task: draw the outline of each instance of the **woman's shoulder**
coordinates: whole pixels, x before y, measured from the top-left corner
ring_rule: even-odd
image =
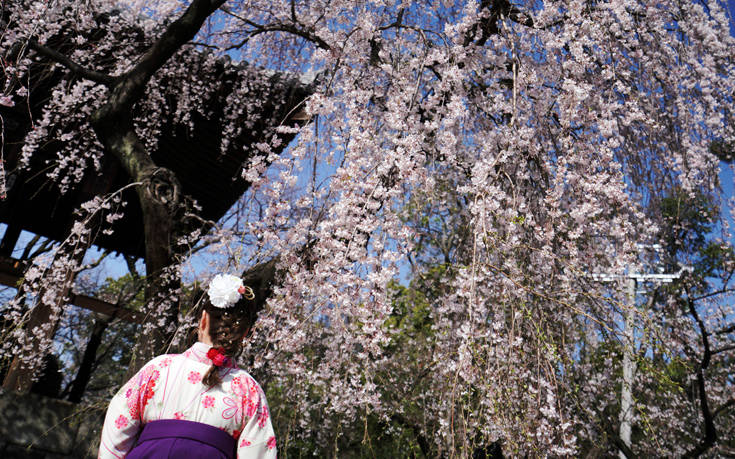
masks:
[[[171,366],[173,362],[182,358],[182,354],[164,354],[157,356],[147,362],[141,370],[141,372],[149,374],[158,371],[165,369]]]
[[[234,367],[227,369],[226,375],[223,375],[223,381],[246,381],[251,382],[259,386],[257,382],[253,376],[249,374],[246,370],[240,367]]]
[[[163,354],[156,357],[148,363],[153,364],[160,368],[164,368],[170,365],[174,359],[180,359],[184,358],[183,354]]]
[[[141,380],[146,380],[152,378],[157,379],[161,370],[163,370],[170,366],[171,364],[180,354],[164,354],[153,358],[146,363],[130,381],[131,382],[141,382]]]
[[[259,396],[264,393],[259,383],[244,369],[238,367],[230,369],[222,377],[222,381],[223,385],[230,388],[232,392],[243,394],[259,395]]]

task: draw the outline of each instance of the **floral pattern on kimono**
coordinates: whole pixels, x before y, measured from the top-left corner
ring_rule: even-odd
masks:
[[[196,343],[182,354],[164,355],[155,358],[146,364],[111,400],[103,428],[99,452],[99,458],[123,458],[133,448],[136,438],[147,422],[163,419],[183,419],[204,423],[219,428],[235,438],[237,446],[237,458],[276,458],[276,441],[264,392],[255,380],[245,371],[233,365],[219,369],[222,382],[211,388],[204,385],[202,378],[212,363],[206,355],[211,346],[202,343]]]

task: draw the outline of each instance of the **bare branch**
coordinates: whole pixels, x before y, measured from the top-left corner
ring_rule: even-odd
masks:
[[[198,47],[202,47],[217,50],[221,49],[217,46],[202,42],[191,41],[186,44],[191,46]]]
[[[693,301],[699,301],[713,296],[735,292],[735,288],[725,288],[718,290],[693,298]]]
[[[280,31],[290,33],[306,39],[314,43],[320,48],[327,50],[331,49],[330,45],[320,37],[310,30],[297,27],[296,23],[292,24],[280,23],[276,23],[265,25],[259,24],[236,14],[227,8],[223,7],[222,11],[234,17],[248,25],[254,29],[239,43],[228,47],[226,51],[240,48],[246,44],[250,38],[263,33]]]
[[[721,335],[723,334],[727,334],[732,332],[735,331],[735,324],[733,324],[731,325],[726,327],[719,330],[715,331],[715,334]]]
[[[727,345],[729,346],[724,346],[720,348],[713,350],[712,353],[713,355],[716,354],[733,350],[735,350],[735,345]]]
[[[714,417],[709,407],[705,381],[704,372],[708,367],[711,359],[712,354],[708,337],[709,335],[704,323],[697,312],[694,301],[690,295],[689,289],[685,287],[687,295],[687,301],[690,313],[696,322],[700,331],[704,352],[697,373],[697,382],[700,405],[704,423],[704,437],[698,445],[684,455],[684,457],[697,457],[714,445],[717,440],[717,432],[714,423]]]
[[[80,271],[92,269],[98,267],[107,256],[111,254],[111,250],[104,250],[100,257],[96,260],[81,267]]]

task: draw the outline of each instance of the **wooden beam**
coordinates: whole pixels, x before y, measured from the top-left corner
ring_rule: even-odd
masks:
[[[101,313],[108,316],[135,323],[142,324],[144,320],[144,314],[103,301],[93,297],[83,295],[71,294],[70,296],[69,303],[95,312]]]
[[[68,303],[76,306],[129,322],[142,324],[144,320],[144,314],[93,297],[71,293]],[[12,287],[17,288],[22,278],[25,267],[25,262],[12,258],[0,256],[0,284]]]
[[[3,236],[2,241],[0,241],[0,255],[10,257],[15,246],[18,240],[22,230],[20,226],[13,224],[9,224],[6,229],[5,233]]]

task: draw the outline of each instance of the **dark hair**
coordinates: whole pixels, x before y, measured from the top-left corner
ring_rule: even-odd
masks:
[[[224,349],[224,354],[234,361],[242,351],[242,342],[243,336],[255,321],[256,308],[254,299],[247,300],[244,295],[236,304],[228,308],[218,308],[213,306],[205,292],[201,301],[203,308],[209,315],[209,335],[214,347],[220,347]],[[212,364],[202,379],[205,385],[212,387],[220,383],[221,379],[216,366]]]

